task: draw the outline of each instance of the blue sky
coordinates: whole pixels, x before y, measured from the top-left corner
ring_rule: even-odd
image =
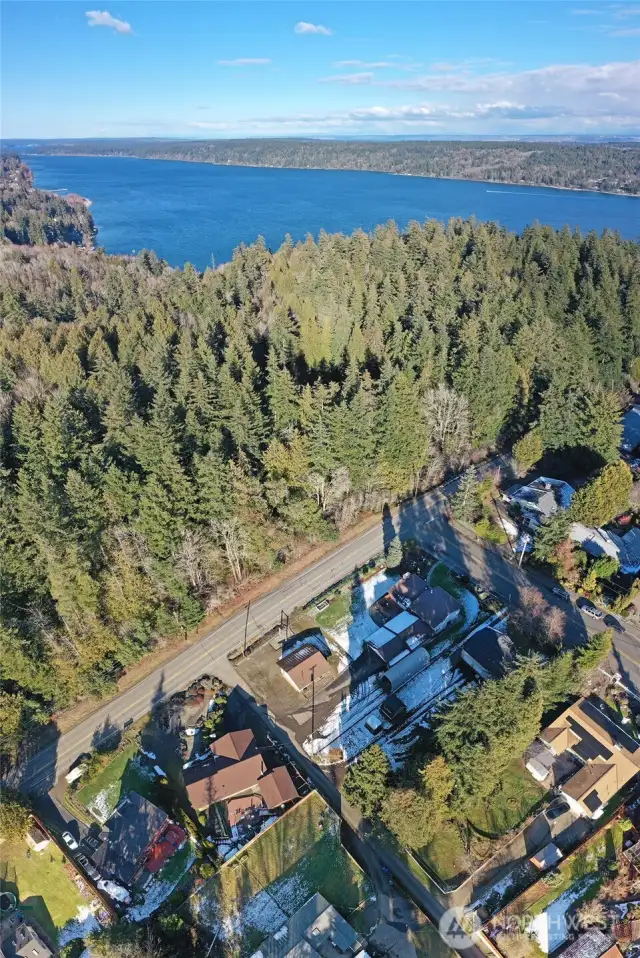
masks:
[[[2,22],[2,134],[5,138],[107,136],[194,136],[483,133],[514,134],[549,132],[640,133],[640,2],[610,2],[523,0],[455,2],[340,0],[328,3],[222,0],[196,2],[93,0],[75,2],[4,0]]]

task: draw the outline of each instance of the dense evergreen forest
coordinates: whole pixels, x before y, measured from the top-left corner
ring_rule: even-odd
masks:
[[[79,141],[41,146],[38,151],[43,153],[130,156],[252,166],[364,170],[434,177],[441,177],[616,192],[640,194],[640,144],[584,144],[548,142],[408,141],[365,142],[291,139],[268,139],[188,141],[130,140]]]
[[[640,246],[611,233],[583,235],[536,225],[517,236],[491,223],[457,220],[411,224],[404,234],[390,223],[370,234],[326,235],[271,252],[260,241],[236,251],[232,261],[219,270],[172,269],[151,251],[133,258],[108,256],[101,250],[0,244],[0,679],[0,719],[9,751],[31,727],[81,696],[107,694],[121,670],[149,651],[162,636],[191,626],[250,578],[265,575],[315,540],[334,537],[365,511],[425,487],[466,462],[473,448],[511,442],[535,426],[545,448],[597,465],[617,459],[620,395],[633,360],[640,355]]]
[[[63,244],[90,245],[95,231],[93,220],[82,197],[62,197],[55,194],[34,189],[32,172],[15,155],[3,154],[0,174],[0,196],[2,219],[0,235],[14,244],[26,245],[59,243]]]

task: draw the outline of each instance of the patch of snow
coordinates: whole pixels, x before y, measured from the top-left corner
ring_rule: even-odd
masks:
[[[375,632],[378,627],[369,614],[368,609],[376,600],[380,598],[396,584],[401,576],[394,574],[389,574],[386,570],[382,570],[366,580],[352,591],[351,622],[342,623],[334,628],[326,630],[330,636],[347,654],[352,659],[357,658],[362,652],[365,639]]]
[[[486,900],[495,894],[499,895],[501,899],[518,881],[520,877],[519,867],[517,865],[516,868],[509,872],[504,878],[490,886],[486,892],[485,892],[470,905],[468,907],[469,912],[473,912],[483,905]]]
[[[76,939],[84,939],[93,932],[100,931],[102,927],[88,906],[79,906],[77,917],[63,926],[58,933],[58,946],[61,947]]]
[[[404,703],[408,711],[412,711],[435,697],[452,684],[455,675],[450,658],[445,657],[438,660],[417,675],[398,692],[398,696]]]
[[[154,770],[157,776],[163,778],[167,778],[167,775],[165,771],[158,765],[154,765]]]
[[[573,902],[580,898],[591,885],[598,880],[598,875],[591,875],[581,881],[576,882],[566,891],[551,903],[546,910],[532,919],[529,931],[535,935],[541,949],[545,954],[549,954],[557,949],[569,935],[569,931],[566,921],[566,913]]]
[[[224,940],[246,937],[246,932],[250,929],[262,931],[267,935],[276,931],[284,925],[288,919],[286,914],[266,890],[262,889],[248,901],[240,911],[225,917],[219,923],[219,939]]]
[[[182,870],[175,880],[169,881],[157,877],[152,880],[144,891],[144,900],[141,904],[132,906],[127,912],[129,920],[138,922],[143,921],[156,911],[177,886],[183,877],[192,866],[196,858],[193,846]]]
[[[469,628],[473,623],[477,617],[479,612],[479,603],[477,598],[468,589],[461,589],[460,593],[458,597],[462,605],[465,622],[464,621],[465,628]]]
[[[140,747],[139,752],[151,760],[154,761],[156,760],[156,754],[152,751],[147,751],[142,747]]]
[[[330,654],[331,650],[327,641],[321,631],[319,630],[313,634],[304,636],[291,642],[285,642],[282,651],[282,655],[287,655],[293,652],[303,646],[312,646],[316,648],[325,655]]]

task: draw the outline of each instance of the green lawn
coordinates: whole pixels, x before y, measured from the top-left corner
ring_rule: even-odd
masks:
[[[352,597],[350,590],[339,594],[333,598],[327,608],[316,614],[315,618],[318,625],[327,629],[332,629],[350,617]]]
[[[118,805],[119,801],[131,791],[135,791],[153,800],[153,784],[156,780],[152,768],[142,767],[137,758],[140,746],[136,741],[121,749],[96,777],[77,790],[74,798],[101,822],[105,822]]]
[[[12,891],[21,902],[21,909],[27,918],[30,914],[54,944],[57,940],[57,932],[66,924],[77,917],[79,908],[87,903],[78,890],[65,866],[63,853],[51,842],[43,852],[36,852],[29,849],[26,843],[0,844],[0,890]]]
[[[431,587],[439,586],[456,598],[459,598],[463,591],[463,587],[453,576],[450,570],[446,564],[442,562],[438,562],[431,570],[429,576],[429,583]]]
[[[522,823],[533,811],[546,792],[525,769],[522,761],[518,760],[505,772],[500,788],[495,791],[486,802],[478,802],[469,815],[469,823],[479,836],[475,841],[482,841],[487,848],[486,858],[497,851],[502,836]],[[433,841],[419,850],[419,857],[439,878],[449,883],[464,873],[466,868],[463,840],[459,829],[454,823],[445,823],[439,830]],[[476,846],[475,853],[480,852]]]
[[[422,847],[419,851],[419,857],[435,874],[440,879],[446,882],[452,882],[465,871],[464,848],[459,828],[454,823],[444,823],[439,827],[437,836],[427,845]]]
[[[470,824],[483,835],[491,837],[499,837],[517,826],[529,816],[547,792],[527,771],[520,758],[505,772],[499,789],[494,792],[486,802],[478,802],[469,817]]]
[[[371,892],[370,881],[340,843],[340,821],[316,793],[312,793],[222,868],[190,899],[191,912],[197,921],[211,929],[222,926],[229,947],[231,936],[242,954],[250,954],[267,935],[276,930],[315,892],[320,892],[346,916]]]

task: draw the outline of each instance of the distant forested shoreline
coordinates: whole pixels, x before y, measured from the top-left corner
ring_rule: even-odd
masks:
[[[30,151],[50,155],[92,155],[132,157],[243,166],[285,168],[372,171],[404,175],[483,181],[517,185],[541,186],[640,195],[640,144],[597,144],[515,141],[511,142],[475,141],[356,141],[285,139],[263,139],[190,141],[126,140],[84,141],[42,145]]]

